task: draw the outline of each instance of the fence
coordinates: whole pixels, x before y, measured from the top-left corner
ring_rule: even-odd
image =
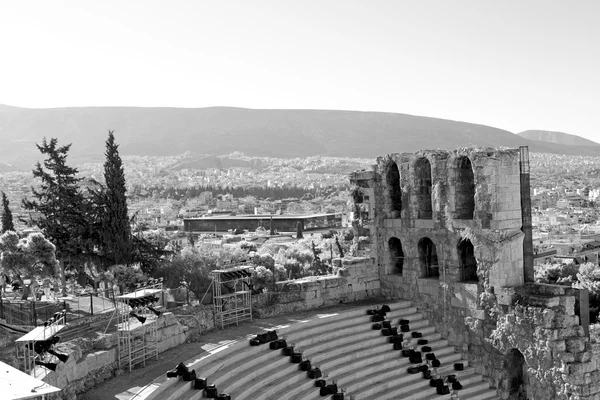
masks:
[[[0,299],[0,318],[5,319],[7,324],[16,325],[37,326],[41,325],[58,311],[67,310],[67,322],[79,319],[80,318],[114,310],[114,294],[112,290],[86,293],[75,296],[60,298],[55,301],[32,301]]]

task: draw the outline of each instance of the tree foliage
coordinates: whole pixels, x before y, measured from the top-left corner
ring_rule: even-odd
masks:
[[[100,216],[102,254],[112,264],[129,264],[132,260],[133,253],[130,223],[126,199],[126,186],[123,166],[115,140],[113,131],[109,131],[108,138],[106,144],[104,171],[105,187],[99,200],[102,212]]]
[[[25,209],[37,212],[40,216],[33,222],[43,231],[45,236],[56,246],[56,251],[59,258],[71,258],[84,252],[91,247],[88,240],[93,232],[87,219],[88,205],[79,187],[81,179],[77,176],[78,170],[67,165],[67,156],[71,145],[59,146],[57,139],[53,138],[48,141],[44,138],[42,144],[37,146],[40,152],[47,157],[44,161],[43,166],[38,162],[33,171],[33,176],[41,181],[38,189],[31,187],[32,200],[24,199],[22,204]]]
[[[1,198],[2,204],[2,208],[0,211],[0,217],[2,224],[0,233],[4,233],[8,231],[15,231],[12,213],[9,206],[9,201],[6,196],[6,194],[2,191]]]
[[[215,252],[196,249],[187,245],[180,253],[173,256],[171,260],[161,264],[155,274],[155,276],[164,278],[165,287],[171,288],[186,287],[195,294],[200,301],[211,282],[210,272],[218,268],[218,264],[219,258],[215,257]]]
[[[25,288],[23,295],[23,299],[27,299],[29,292],[29,287],[35,284],[36,279],[40,278],[55,277],[57,272],[57,261],[55,255],[55,246],[40,233],[31,233],[27,237],[19,239],[18,235],[13,231],[8,231],[0,236],[0,272],[9,276],[15,281],[23,285],[23,279],[28,278],[32,281],[29,286]]]
[[[112,266],[103,274],[109,282],[116,283],[120,286],[120,290],[128,289],[130,291],[136,288],[136,284],[146,282],[148,277],[141,269],[138,265],[128,265],[118,264]]]

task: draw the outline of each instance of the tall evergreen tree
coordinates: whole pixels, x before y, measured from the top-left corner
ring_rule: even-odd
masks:
[[[116,144],[113,131],[109,131],[106,147],[104,169],[104,175],[106,186],[104,192],[103,212],[101,216],[101,234],[104,257],[109,260],[114,264],[129,264],[132,260],[132,243],[131,230],[126,197],[126,185],[123,165],[119,153],[117,144]]]
[[[64,270],[66,261],[70,261],[85,251],[86,247],[91,248],[89,238],[91,229],[85,207],[87,203],[79,187],[80,178],[77,176],[78,170],[67,165],[66,160],[71,145],[59,146],[56,138],[52,138],[48,142],[45,137],[41,145],[36,145],[41,153],[47,157],[44,161],[43,166],[37,162],[33,171],[33,177],[41,180],[39,189],[31,188],[33,200],[23,199],[23,208],[39,213],[39,217],[33,222],[43,231],[45,236],[56,246],[56,255],[60,262],[63,287],[63,294],[65,290]]]
[[[12,213],[9,207],[9,201],[6,196],[6,195],[3,191],[1,198],[2,204],[2,208],[0,211],[0,219],[2,220],[1,231],[0,233],[4,233],[8,231],[15,231]]]

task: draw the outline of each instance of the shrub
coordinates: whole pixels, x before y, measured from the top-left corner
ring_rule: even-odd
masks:
[[[298,261],[298,260],[293,259],[289,259],[284,263],[284,267],[287,273],[288,279],[298,279],[302,277],[303,277],[303,271],[302,267]]]
[[[551,264],[542,264],[535,267],[535,281],[541,283],[556,284],[571,285],[572,283],[577,281],[577,275],[579,271],[579,265],[573,264],[566,264],[555,263]]]
[[[272,271],[263,266],[257,266],[252,272],[252,283],[254,292],[261,292],[265,289],[272,285],[273,281],[273,277],[274,275]]]
[[[275,282],[284,281],[288,280],[288,273],[286,269],[283,265],[279,264],[275,264],[274,269],[274,280]]]

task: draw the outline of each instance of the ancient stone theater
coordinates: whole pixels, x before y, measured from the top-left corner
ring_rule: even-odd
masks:
[[[505,398],[554,399],[600,399],[600,372],[597,365],[600,346],[590,339],[588,291],[559,286],[534,283],[528,148],[517,149],[469,149],[424,151],[380,156],[371,170],[356,171],[350,175],[354,207],[353,222],[355,233],[364,238],[379,273],[381,292],[386,298],[410,300],[468,361]]]

